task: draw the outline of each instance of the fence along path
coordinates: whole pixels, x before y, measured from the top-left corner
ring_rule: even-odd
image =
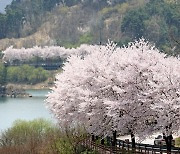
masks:
[[[117,146],[113,147],[114,146],[110,146],[99,144],[98,144],[94,142],[90,139],[89,138],[82,141],[81,144],[87,148],[91,149],[98,152],[100,154],[129,154],[127,153],[134,154],[168,154],[166,147],[161,146],[157,146],[146,144],[136,144],[135,149],[132,149],[131,142],[126,142],[121,140],[117,140]],[[172,149],[171,154],[180,154],[180,148],[174,147],[172,147]]]

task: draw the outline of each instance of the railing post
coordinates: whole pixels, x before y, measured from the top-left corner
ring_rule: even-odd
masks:
[[[139,153],[140,151],[140,144],[138,144],[139,146],[138,150],[139,148]]]
[[[162,146],[160,146],[160,154],[164,153],[162,151]]]
[[[129,143],[127,141],[128,147],[128,153],[129,151]]]
[[[142,148],[140,148],[140,144],[139,143],[140,152],[142,152]]]
[[[121,145],[121,141],[119,139],[118,145],[119,143],[119,148],[121,148],[122,150]]]
[[[123,142],[122,149],[124,149],[124,140]]]

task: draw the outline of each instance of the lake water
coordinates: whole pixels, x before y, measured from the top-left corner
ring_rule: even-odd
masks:
[[[18,119],[28,120],[32,120],[38,118],[42,118],[54,121],[54,122],[56,121],[52,118],[53,116],[53,115],[49,113],[48,109],[46,109],[45,105],[45,101],[44,101],[49,91],[47,90],[28,90],[26,91],[32,95],[32,97],[22,98],[0,98],[0,131],[7,129],[9,127],[11,127],[13,122]]]

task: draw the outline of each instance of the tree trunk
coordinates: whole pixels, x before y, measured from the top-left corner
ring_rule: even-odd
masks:
[[[131,131],[131,137],[132,147],[134,150],[135,146],[135,136]]]
[[[96,136],[92,135],[92,141],[95,141],[95,137]]]
[[[117,132],[115,130],[113,133],[113,139],[112,146],[116,146],[116,142],[117,142],[116,138]]]
[[[101,139],[101,144],[104,145],[104,139]]]
[[[172,141],[173,138],[172,135],[168,135],[170,136],[164,137],[166,144],[167,149],[167,153],[170,154],[171,153]]]
[[[99,138],[98,135],[97,137],[96,135],[96,142]]]

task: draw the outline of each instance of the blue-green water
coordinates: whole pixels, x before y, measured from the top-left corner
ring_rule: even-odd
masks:
[[[52,117],[53,115],[49,113],[48,109],[46,109],[45,105],[45,101],[44,101],[46,97],[45,97],[48,93],[50,91],[46,90],[28,90],[26,91],[32,95],[32,97],[22,98],[0,98],[0,131],[7,129],[9,127],[11,127],[13,122],[18,119],[28,120],[32,120],[38,118],[42,118],[50,120],[55,121]]]

